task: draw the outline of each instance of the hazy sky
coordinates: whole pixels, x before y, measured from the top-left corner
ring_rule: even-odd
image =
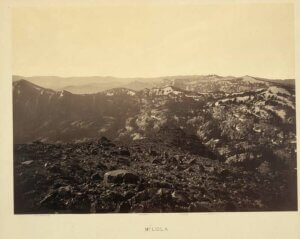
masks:
[[[26,76],[39,75],[80,76],[92,76],[90,75],[129,77],[141,76],[146,77],[172,75],[207,74],[232,75],[236,76],[249,75],[273,78],[294,78],[294,31],[293,4],[229,4],[197,5],[188,6],[182,5],[171,5],[157,6],[142,4],[134,6],[125,5],[121,6],[108,6],[72,8],[17,8],[13,9],[12,21],[13,73]]]

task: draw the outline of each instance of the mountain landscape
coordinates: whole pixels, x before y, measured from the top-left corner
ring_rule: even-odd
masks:
[[[205,76],[172,76],[156,78],[130,78],[126,79],[93,77],[85,80],[63,80],[54,87],[50,77],[13,77],[13,91],[15,206],[15,213],[132,212],[178,212],[297,210],[295,81],[291,79],[283,80],[272,80],[249,76],[237,77],[229,76],[207,75]]]

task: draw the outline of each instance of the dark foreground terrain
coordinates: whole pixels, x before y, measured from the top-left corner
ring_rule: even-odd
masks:
[[[140,141],[129,146],[118,146],[102,136],[101,139],[83,143],[71,144],[47,144],[39,142],[15,145],[14,156],[15,213],[108,213],[119,212],[123,213],[132,212],[197,212],[220,211],[252,211],[297,210],[296,185],[296,170],[288,168],[278,170],[266,161],[256,167],[248,168],[242,165],[234,165],[216,157],[211,153],[201,149],[192,153],[174,142],[162,143]]]

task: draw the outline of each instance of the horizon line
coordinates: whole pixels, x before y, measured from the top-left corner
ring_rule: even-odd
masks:
[[[97,77],[106,78],[125,79],[155,79],[173,77],[186,77],[205,76],[214,76],[226,78],[227,77],[232,77],[236,78],[243,77],[248,77],[265,79],[272,80],[295,80],[295,76],[294,78],[279,77],[281,78],[271,78],[259,76],[247,75],[249,74],[236,76],[232,75],[225,75],[227,76],[216,74],[189,74],[171,75],[153,76],[149,77],[137,76],[123,77],[108,75],[92,75],[72,76],[68,76],[48,75],[32,75],[28,76],[17,74],[12,74],[12,77],[15,76],[27,78],[42,77],[47,77],[66,78],[90,78]]]

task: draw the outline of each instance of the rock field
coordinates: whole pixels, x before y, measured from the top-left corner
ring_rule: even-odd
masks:
[[[104,137],[97,140],[83,143],[71,144],[47,144],[39,142],[15,145],[14,152],[15,213],[33,214],[38,213],[86,213],[171,212],[254,211],[297,210],[296,189],[296,171],[288,168],[281,170],[273,169],[269,162],[264,162],[256,168],[250,170],[243,166],[227,162],[217,158],[213,159],[206,157],[200,152],[192,153],[175,145],[167,145],[149,141],[132,144],[127,146],[112,142]]]

